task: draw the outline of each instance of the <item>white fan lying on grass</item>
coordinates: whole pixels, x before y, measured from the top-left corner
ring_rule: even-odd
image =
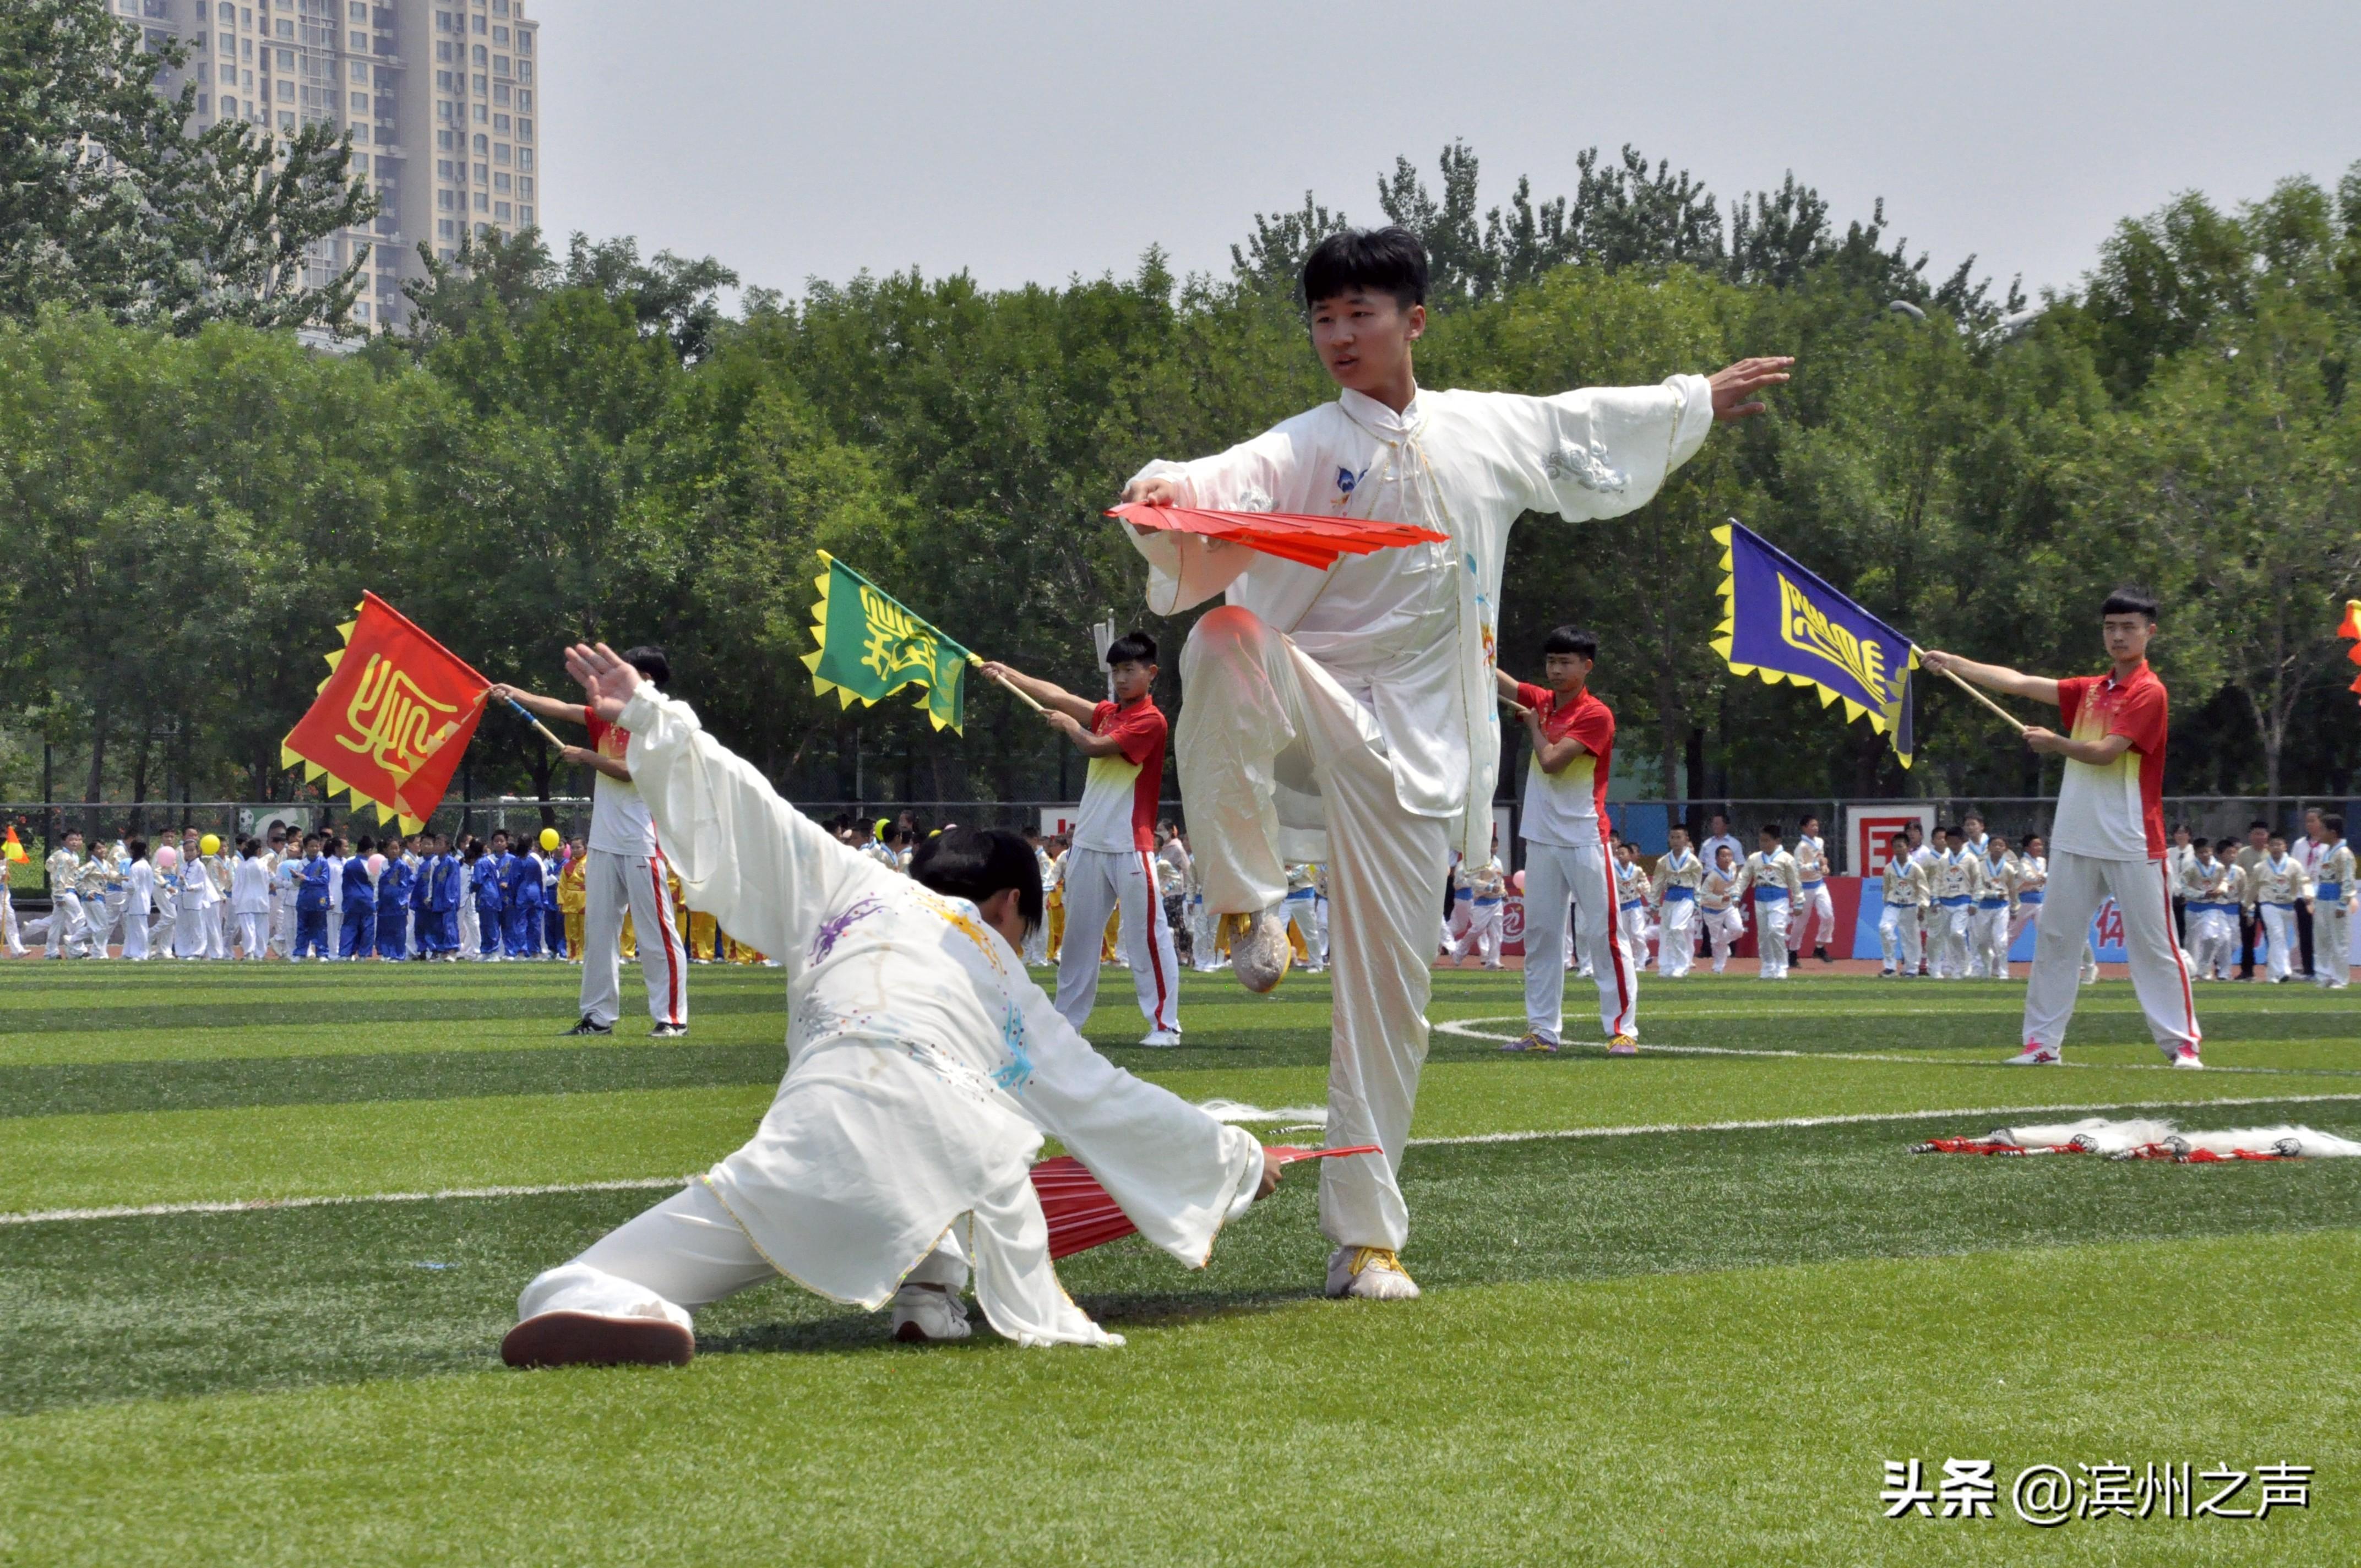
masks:
[[[1982,1138],[1939,1138],[1914,1146],[1909,1152],[2008,1156],[2094,1152],[2115,1159],[2165,1159],[2199,1163],[2233,1159],[2272,1159],[2361,1156],[2361,1143],[2300,1125],[2281,1125],[2205,1132],[2184,1132],[2169,1121],[2150,1119],[2112,1120],[2093,1116],[2071,1123],[1999,1128]]]

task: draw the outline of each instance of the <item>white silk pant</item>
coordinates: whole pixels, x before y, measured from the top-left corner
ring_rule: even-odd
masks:
[[[1826,947],[1836,940],[1836,916],[1831,894],[1824,882],[1804,887],[1800,910],[1791,927],[1788,939],[1791,954],[1798,954],[1807,949]]]
[[[1442,885],[1454,821],[1414,815],[1400,805],[1376,719],[1324,667],[1248,611],[1227,605],[1200,618],[1181,652],[1184,699],[1176,734],[1178,773],[1208,908],[1217,914],[1261,911],[1284,898],[1288,859],[1324,861],[1301,836],[1283,853],[1280,834],[1325,833],[1334,1003],[1327,1140],[1330,1146],[1378,1143],[1385,1157],[1321,1161],[1320,1209],[1323,1232],[1338,1245],[1399,1248],[1408,1237],[1408,1216],[1398,1179],[1430,1034],[1424,1010],[1431,992],[1436,934],[1435,891]]]
[[[1697,905],[1695,898],[1675,898],[1668,891],[1662,906],[1662,924],[1658,938],[1658,965],[1660,974],[1666,978],[1680,978],[1688,974],[1694,957],[1695,926]]]
[[[2092,920],[2103,898],[2114,896],[2122,917],[2130,977],[2155,1041],[2161,1047],[2197,1046],[2202,1038],[2182,954],[2175,938],[2168,876],[2163,861],[2108,861],[2061,851],[2053,852],[2046,892],[2047,913],[2041,925],[2025,1005],[2024,1041],[2053,1047],[2061,1047],[2074,1007]]]
[[[585,861],[584,960],[577,1002],[581,1016],[611,1027],[620,1020],[620,929],[627,908],[633,922],[650,1015],[654,1024],[687,1025],[686,958],[678,937],[675,915],[661,856],[634,857],[591,849]],[[471,905],[462,905],[462,951],[475,950],[467,938]]]
[[[234,917],[237,927],[238,940],[242,957],[248,959],[263,959],[268,954],[269,916],[268,911],[237,913]]]
[[[1505,905],[1503,900],[1471,900],[1472,913],[1465,929],[1446,948],[1445,954],[1455,964],[1471,951],[1477,954],[1485,968],[1499,968]]]
[[[1712,973],[1723,973],[1737,940],[1744,934],[1743,915],[1734,906],[1721,909],[1703,909],[1701,915],[1709,939],[1712,955]]]
[[[1967,972],[1969,929],[1973,913],[1972,905],[1945,905],[1940,904],[1930,906],[1927,918],[1930,926],[1929,971],[1937,979],[1963,979]]]
[[[2267,975],[2268,980],[2275,982],[2291,974],[2297,952],[2295,911],[2293,907],[2263,903],[2257,910],[2268,939]]]
[[[1601,845],[1568,846],[1526,841],[1525,1001],[1528,1030],[1554,1043],[1562,1043],[1567,911],[1571,900],[1576,938],[1598,990],[1601,1028],[1610,1040],[1617,1035],[1636,1036],[1636,974],[1620,927],[1620,917],[1605,849]]]
[[[1753,900],[1761,979],[1784,979],[1787,976],[1789,957],[1786,936],[1792,913],[1791,903],[1784,894],[1775,898]]]
[[[1879,930],[1883,968],[1901,975],[1915,976],[1921,959],[1921,913],[1918,905],[1885,905],[1880,918]]]
[[[1981,978],[2008,979],[2009,912],[2006,906],[1988,907],[1979,905],[1974,910],[1970,924],[1970,972]]]
[[[2342,897],[2333,902],[2314,900],[2315,943],[2314,947],[2316,977],[2331,984],[2349,984],[2351,958],[2350,914],[2347,905]]]
[[[1118,943],[1130,969],[1137,1003],[1151,1030],[1178,1031],[1178,967],[1172,934],[1155,885],[1151,855],[1144,850],[1113,851],[1074,848],[1068,852],[1064,885],[1067,939],[1061,945],[1055,1003],[1058,1013],[1080,1033],[1085,1030],[1100,981],[1101,938],[1110,916],[1119,910]]]

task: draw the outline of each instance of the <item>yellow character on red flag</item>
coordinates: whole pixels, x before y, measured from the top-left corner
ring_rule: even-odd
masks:
[[[2336,634],[2346,639],[2361,640],[2361,599],[2347,600],[2345,616]],[[2355,664],[2361,664],[2361,641],[2356,641],[2354,646],[2348,649],[2348,657]],[[2356,676],[2350,689],[2361,694],[2361,676]]]
[[[346,646],[324,656],[331,669],[310,709],[282,740],[282,763],[302,767],[307,780],[325,780],[329,791],[376,806],[380,822],[398,819],[402,833],[417,832],[439,804],[482,712],[490,682],[374,594],[366,592],[356,620],[339,627]]]

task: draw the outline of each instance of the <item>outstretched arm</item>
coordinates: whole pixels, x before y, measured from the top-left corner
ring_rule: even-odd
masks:
[[[604,644],[570,648],[566,661],[598,718],[631,730],[626,765],[649,807],[663,851],[682,882],[686,902],[755,948],[796,964],[810,935],[852,881],[890,874],[833,838],[778,796],[760,772],[704,732],[689,705],[663,696]]]
[[[578,724],[583,722],[582,705],[532,693],[503,684],[495,684],[487,692],[488,700],[498,702],[513,702],[536,717],[544,720],[562,719]]]
[[[1921,664],[1938,673],[1946,673],[2004,694],[2059,707],[2059,682],[2055,679],[2026,674],[2007,667],[1980,663],[1943,651],[1927,649],[1920,653]]]
[[[1079,696],[1052,683],[1027,675],[999,661],[984,661],[977,667],[987,678],[1003,682],[1029,696],[1048,709],[1067,714],[1087,726],[1095,716],[1096,705],[1089,699]]]

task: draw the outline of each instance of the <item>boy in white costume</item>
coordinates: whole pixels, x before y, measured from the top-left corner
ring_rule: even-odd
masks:
[[[2317,834],[2308,836],[2315,851],[2311,860],[2316,877],[2314,887],[2314,981],[2326,989],[2344,989],[2350,983],[2351,923],[2356,909],[2361,909],[2361,874],[2356,874],[2356,854],[2345,839],[2345,824],[2342,814],[2323,813]]]
[[[199,852],[200,838],[194,828],[183,829],[180,853],[173,938],[175,958],[192,959],[211,957],[211,909],[221,900],[205,857]]]
[[[1753,394],[1784,378],[1784,360],[1746,360],[1711,378],[1679,375],[1656,387],[1580,390],[1546,398],[1478,392],[1420,392],[1411,347],[1425,327],[1426,255],[1413,236],[1394,229],[1331,235],[1308,256],[1301,279],[1312,338],[1341,396],[1224,454],[1186,464],[1153,462],[1126,488],[1126,501],[1381,519],[1433,529],[1444,541],[1342,559],[1327,572],[1178,532],[1132,531],[1150,564],[1149,607],[1174,615],[1226,590],[1229,602],[1199,620],[1182,653],[1184,703],[1177,740],[1180,784],[1210,905],[1254,917],[1232,956],[1242,983],[1265,991],[1283,978],[1289,956],[1279,917],[1287,859],[1317,860],[1330,870],[1334,1007],[1328,1130],[1333,1144],[1379,1143],[1386,1157],[1325,1162],[1321,1187],[1322,1230],[1335,1244],[1326,1285],[1332,1293],[1406,1299],[1416,1292],[1398,1256],[1409,1223],[1397,1179],[1427,1044],[1434,905],[1450,844],[1480,856],[1488,840],[1499,740],[1492,668],[1508,527],[1527,510],[1595,521],[1635,510],[1702,444],[1714,422],[1763,411]]]
[[[2312,897],[2312,884],[2301,863],[2290,856],[2285,836],[2273,832],[2268,839],[2265,859],[2253,870],[2248,896],[2257,911],[2268,939],[2267,975],[2270,983],[2285,983],[2293,978],[2298,946],[2296,912],[2300,904]]]
[[[1982,860],[1967,848],[1964,828],[1955,826],[1942,828],[1938,836],[1943,844],[1926,868],[1931,893],[1929,915],[1932,924],[1929,973],[1938,981],[1967,978],[1969,941],[1976,898],[1982,886]]]
[[[1825,965],[1836,962],[1828,947],[1838,938],[1834,903],[1826,881],[1831,871],[1817,816],[1807,814],[1802,817],[1793,855],[1796,861],[1802,893],[1798,916],[1787,936],[1791,961],[1798,961],[1806,948]]]
[[[82,868],[80,890],[86,926],[85,938],[91,958],[108,959],[112,935],[123,913],[126,887],[116,859],[120,846],[110,847],[103,839],[92,846],[92,852]]]
[[[250,839],[240,845],[236,860],[232,864],[228,912],[236,926],[238,945],[246,959],[262,959],[268,954],[270,885],[267,864],[257,841]]]
[[[496,685],[488,695],[488,701],[514,701],[540,718],[584,725],[589,744],[563,750],[563,761],[592,770],[593,805],[584,867],[583,969],[578,986],[577,1020],[566,1036],[610,1036],[620,1018],[620,931],[627,912],[632,921],[653,1038],[678,1038],[687,1034],[687,954],[679,935],[677,914],[649,813],[621,762],[631,737],[598,720],[587,707]],[[669,658],[660,647],[640,645],[622,654],[640,674],[661,688],[670,684]]]
[[[1787,928],[1802,905],[1801,878],[1794,857],[1784,848],[1784,832],[1780,824],[1764,824],[1759,830],[1760,850],[1747,859],[1741,876],[1741,892],[1751,892],[1753,900],[1761,980],[1784,980],[1787,976]]]
[[[2179,885],[2188,921],[2190,960],[2196,979],[2212,980],[2226,978],[2235,955],[2237,894],[2244,876],[2232,861],[2217,857],[2217,846],[2211,840],[2198,840]]]
[[[82,835],[78,830],[70,830],[61,837],[60,848],[48,855],[45,863],[51,911],[48,920],[45,958],[79,957],[87,949],[83,936],[87,927],[79,890],[82,874]]]
[[[22,958],[27,952],[13,904],[13,896],[10,884],[16,861],[0,855],[0,945],[5,945],[6,956],[12,959]]]
[[[2014,914],[2018,863],[2004,836],[1991,834],[1980,856],[1984,881],[1971,918],[1970,974],[1976,978],[2008,980],[2007,942]]]
[[[2048,875],[2045,840],[2038,835],[2027,835],[2015,858],[2015,900],[2006,941],[2011,950],[2023,932],[2030,927],[2037,932],[2040,916],[2045,904]]]
[[[1882,909],[1879,929],[1883,963],[1881,975],[1891,978],[1916,978],[1920,959],[1922,913],[1930,896],[1924,869],[1912,856],[1906,833],[1895,832],[1889,839],[1887,861],[1882,874]]]
[[[2112,667],[2106,675],[2048,679],[1932,651],[1921,662],[2008,695],[2058,706],[2067,736],[2036,725],[2025,732],[2029,750],[2066,758],[2051,832],[2048,908],[2028,984],[2018,1066],[2056,1065],[2077,995],[2077,981],[2093,915],[2103,898],[2112,894],[2121,915],[2131,981],[2157,1045],[2173,1068],[2202,1069],[2201,1040],[2188,975],[2172,927],[2161,795],[2169,729],[2168,693],[2145,659],[2158,624],[2158,601],[2143,590],[2126,587],[2111,593],[2101,608],[2101,633]]]
[[[1709,939],[1712,957],[1712,973],[1723,973],[1735,944],[1744,934],[1744,918],[1740,905],[1745,872],[1727,843],[1717,842],[1714,848],[1715,864],[1702,875],[1699,890],[1700,915]]]
[[[1653,891],[1648,870],[1640,862],[1635,846],[1619,837],[1613,841],[1618,904],[1618,935],[1625,948],[1624,955],[1634,975],[1647,969],[1654,928],[1651,897]]]
[[[1466,930],[1446,949],[1444,957],[1455,965],[1471,951],[1478,957],[1481,967],[1491,970],[1503,969],[1501,952],[1506,897],[1509,885],[1508,873],[1497,852],[1497,831],[1494,852],[1465,872],[1470,912]]]
[[[929,839],[907,878],[887,872],[781,801],[757,771],[704,733],[693,714],[603,646],[568,651],[596,715],[632,735],[624,760],[690,904],[786,967],[790,1066],[755,1136],[690,1185],[526,1287],[503,1355],[513,1365],[688,1359],[692,1309],[784,1274],[823,1296],[874,1310],[893,1301],[897,1337],[948,1340],[970,1332],[959,1292],[972,1267],[990,1325],[1023,1344],[1120,1344],[1065,1297],[1048,1256],[1048,1227],[1027,1173],[1046,1131],[1083,1161],[1148,1239],[1191,1266],[1203,1263],[1219,1226],[1276,1184],[1278,1171],[1252,1135],[1109,1065],[1060,1018],[1020,963],[1024,927],[1040,917],[1037,864],[1016,835],[985,829]]]
[[[1694,958],[1698,891],[1706,869],[1689,846],[1689,833],[1686,826],[1675,825],[1668,830],[1669,851],[1658,861],[1651,883],[1662,914],[1658,945],[1660,974],[1665,978],[1684,978],[1689,971]]]
[[[1525,842],[1524,968],[1527,1032],[1506,1049],[1555,1050],[1561,1042],[1565,961],[1578,950],[1584,972],[1594,979],[1610,1055],[1637,1053],[1636,975],[1621,929],[1621,900],[1607,840],[1612,826],[1606,807],[1616,729],[1611,708],[1587,686],[1598,654],[1596,636],[1579,627],[1559,626],[1542,640],[1543,685],[1517,682],[1501,671],[1495,677],[1499,696],[1517,707],[1530,751],[1519,830]],[[1567,947],[1569,900],[1572,905],[1573,949]]]
[[[1116,916],[1119,949],[1132,975],[1137,1003],[1148,1027],[1139,1045],[1166,1048],[1180,1045],[1178,955],[1155,873],[1156,833],[1170,726],[1151,696],[1159,668],[1154,640],[1136,630],[1111,641],[1105,652],[1115,699],[1096,702],[993,661],[980,666],[985,677],[1006,682],[1042,706],[1049,721],[1090,763],[1062,878],[1068,938],[1060,955],[1057,1011],[1079,1032],[1086,1026],[1100,982],[1100,938],[1112,916]]]

